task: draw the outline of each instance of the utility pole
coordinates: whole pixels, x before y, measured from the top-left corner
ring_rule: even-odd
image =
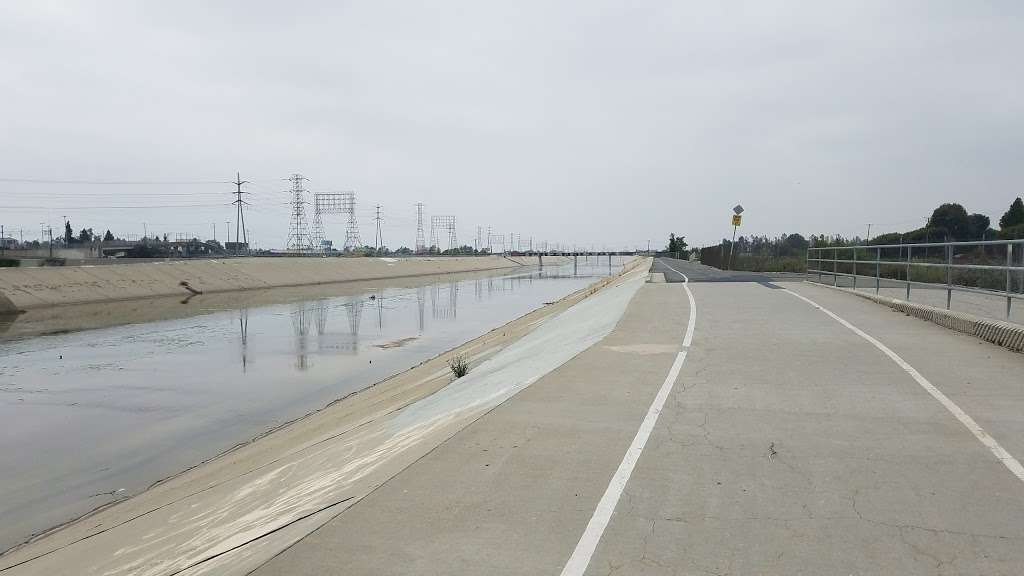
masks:
[[[0,223],[0,255],[5,254],[6,247],[6,243],[4,230],[4,226]]]
[[[248,243],[244,220],[243,205],[248,203],[242,200],[242,194],[246,193],[241,188],[242,184],[248,183],[248,181],[241,181],[240,174],[236,171],[236,180],[234,183],[236,186],[235,194],[237,199],[231,202],[237,206],[236,219],[235,253],[239,255],[240,246],[238,242],[239,238],[239,228],[241,228],[242,236],[244,242],[246,246],[246,251],[248,254]]]
[[[48,226],[47,229],[48,229],[49,241],[49,256],[52,260],[53,256],[53,244],[52,227]]]
[[[375,247],[375,252],[379,255],[384,246],[381,229],[381,224],[382,220],[381,213],[381,205],[376,205],[376,214],[375,218],[376,224]]]
[[[865,241],[870,241],[871,236],[870,235],[871,228],[872,224],[868,222],[867,227],[867,236]]]
[[[488,253],[491,254],[492,252],[492,244],[491,242],[492,230],[491,226],[487,226],[487,243]]]

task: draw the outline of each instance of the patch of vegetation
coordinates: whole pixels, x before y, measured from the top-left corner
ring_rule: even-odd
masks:
[[[457,354],[448,360],[448,365],[452,373],[456,379],[463,377],[468,373],[469,368],[469,364],[467,356],[463,354]]]

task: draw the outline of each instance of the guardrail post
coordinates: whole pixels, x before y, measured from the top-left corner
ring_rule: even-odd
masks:
[[[952,244],[947,244],[947,264],[946,268],[947,286],[947,303],[946,307],[948,311],[951,307],[951,302],[952,286],[951,277],[953,253],[953,248]]]
[[[856,291],[857,287],[857,249],[855,246],[853,249],[853,261],[852,265],[853,279],[853,290]]]
[[[911,284],[910,285],[911,277],[911,259],[912,247],[908,245],[908,254],[906,268],[906,298],[908,301],[910,300]]]
[[[876,251],[876,294],[879,294],[880,290],[880,256],[881,248],[877,248]]]
[[[833,247],[833,273],[834,287],[838,285],[837,265],[838,261],[838,249]]]
[[[1010,267],[1012,266],[1012,262],[1013,244],[1009,243],[1007,245],[1007,253],[1006,264],[1007,268],[1006,273],[1006,315],[1008,322],[1010,319],[1012,300],[1011,294],[1012,284],[1012,279]]]

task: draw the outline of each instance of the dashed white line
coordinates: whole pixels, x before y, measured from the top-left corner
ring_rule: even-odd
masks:
[[[586,570],[615,509],[624,489],[657,421],[663,407],[677,380],[693,338],[697,309],[693,295],[688,285],[688,277],[677,270],[663,263],[668,268],[684,277],[684,286],[689,302],[689,315],[687,329],[682,343],[683,348],[678,354],[665,380],[651,405],[623,459],[610,482],[576,547],[561,573],[562,576],[582,576]]]
[[[1024,466],[1010,454],[976,422],[958,406],[908,363],[897,354],[872,336],[866,333],[849,322],[813,301],[788,289],[783,289],[788,293],[802,300],[820,310],[859,336],[872,344],[896,363],[933,397],[937,400],[955,417],[985,446],[1020,480],[1024,483]]]

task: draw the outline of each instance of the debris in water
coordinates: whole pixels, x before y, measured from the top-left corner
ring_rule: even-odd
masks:
[[[202,291],[194,288],[190,286],[189,282],[182,280],[184,281],[180,281],[179,285],[183,287],[194,295],[202,294]]]
[[[124,487],[116,490],[94,494],[90,497],[107,496],[114,496],[121,492],[125,491]]]
[[[410,342],[414,341],[418,339],[418,337],[407,337],[396,340],[380,344],[375,344],[376,347],[383,349],[388,349],[401,347]]]

